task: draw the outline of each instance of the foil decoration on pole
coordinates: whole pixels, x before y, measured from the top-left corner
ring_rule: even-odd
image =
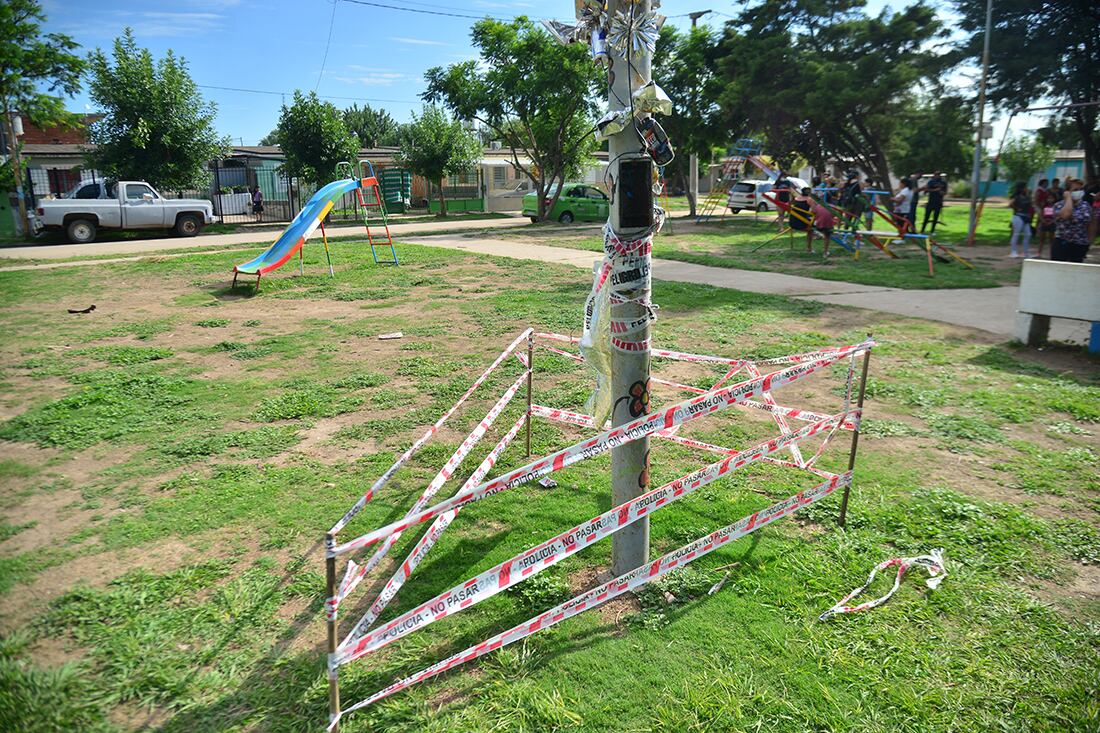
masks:
[[[629,47],[632,53],[644,53],[652,55],[655,51],[660,29],[666,19],[663,15],[650,11],[640,15],[634,15],[622,10],[617,10],[610,23],[608,37],[608,44],[625,56]]]
[[[672,100],[655,82],[651,81],[635,91],[633,95],[634,109],[636,115],[644,113],[671,115],[673,111]]]

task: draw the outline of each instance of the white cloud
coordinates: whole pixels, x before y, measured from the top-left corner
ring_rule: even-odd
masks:
[[[389,37],[389,40],[399,43],[414,45],[437,46],[443,46],[450,45],[444,42],[426,39],[407,37]]]
[[[405,72],[390,68],[384,68],[366,67],[358,65],[348,65],[344,74],[333,73],[332,78],[340,82],[370,86],[391,86],[398,83],[413,81],[416,77]]]
[[[66,33],[92,38],[113,38],[121,36],[125,26],[132,28],[136,38],[190,36],[200,34],[208,34],[222,29],[225,25],[225,16],[217,13],[207,12],[172,12],[150,11],[130,12],[117,11],[96,17],[86,18],[77,23],[71,22],[63,24],[61,30]]]

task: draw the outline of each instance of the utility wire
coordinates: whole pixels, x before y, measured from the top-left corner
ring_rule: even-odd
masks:
[[[514,17],[493,16],[488,14],[480,15],[474,15],[406,7],[375,2],[371,2],[367,0],[343,0],[346,2],[361,5],[421,14],[430,15],[481,20],[485,18],[491,18],[499,20],[514,20]]]
[[[338,0],[332,0],[333,4],[332,13],[330,19],[330,24],[323,58],[317,81],[313,91],[316,92],[322,79],[324,73],[331,44],[333,30],[336,11]]]

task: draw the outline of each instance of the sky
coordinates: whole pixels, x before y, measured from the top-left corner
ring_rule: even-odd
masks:
[[[170,49],[187,60],[191,74],[206,99],[217,104],[217,128],[237,145],[254,145],[277,124],[280,106],[295,89],[314,90],[341,108],[356,103],[385,108],[399,121],[407,121],[421,106],[418,96],[424,89],[423,74],[429,68],[477,58],[468,34],[475,19],[433,13],[450,13],[456,15],[571,19],[573,2],[565,0],[550,3],[531,0],[377,0],[379,4],[403,7],[405,11],[338,0],[75,0],[42,0],[47,30],[66,33],[87,50],[109,50],[114,39],[129,25],[139,46],[149,48],[157,58]],[[663,0],[660,11],[676,26],[690,27],[686,13],[710,8],[715,11],[699,20],[719,27],[742,6],[729,0]],[[95,111],[84,92],[68,102],[71,111]],[[1041,127],[1042,117],[1018,117],[1015,129]],[[868,0],[868,12],[875,13],[889,4],[887,0]],[[957,75],[959,85],[972,86],[966,75]],[[1005,120],[994,126],[998,140]]]

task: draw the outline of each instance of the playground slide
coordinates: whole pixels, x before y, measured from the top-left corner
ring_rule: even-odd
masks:
[[[319,189],[307,203],[291,223],[268,250],[249,262],[234,267],[234,274],[263,275],[278,268],[287,262],[300,249],[340,198],[345,194],[363,186],[361,180],[352,178],[335,181]]]

